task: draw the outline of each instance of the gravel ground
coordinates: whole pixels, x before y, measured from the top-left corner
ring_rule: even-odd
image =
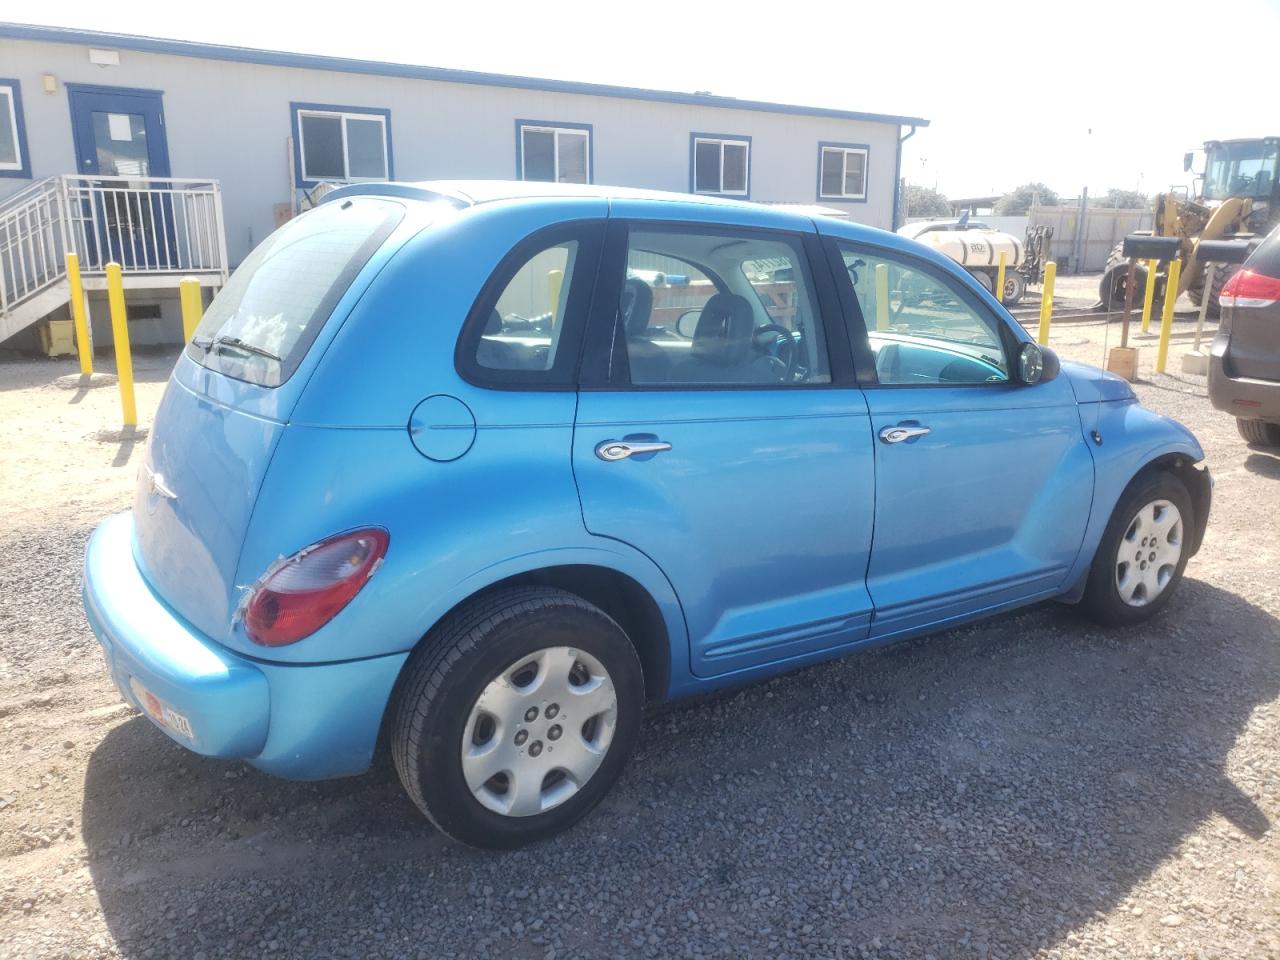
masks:
[[[245,766],[191,756],[118,702],[79,606],[79,563],[88,533],[101,516],[126,507],[142,448],[135,438],[111,439],[118,411],[115,389],[63,390],[52,381],[75,368],[66,362],[0,361],[0,584],[0,957],[815,957],[1280,957],[1280,854],[1273,825],[1280,814],[1280,547],[1280,457],[1244,446],[1231,420],[1208,407],[1203,378],[1143,372],[1142,401],[1191,425],[1204,444],[1218,484],[1207,541],[1168,611],[1143,629],[1104,632],[1054,604],[810,669],[735,694],[664,709],[647,720],[636,756],[602,807],[563,838],[512,854],[483,854],[446,842],[410,807],[384,758],[365,777],[313,785],[272,780]],[[1053,340],[1065,356],[1099,362],[1104,325],[1059,326]],[[173,354],[138,357],[142,419],[155,409]]]

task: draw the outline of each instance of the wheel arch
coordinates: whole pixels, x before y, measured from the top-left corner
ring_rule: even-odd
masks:
[[[434,628],[454,611],[484,595],[506,587],[525,585],[552,586],[573,594],[600,608],[620,625],[636,649],[643,671],[647,701],[664,700],[670,690],[673,668],[682,655],[687,662],[687,636],[682,608],[667,578],[646,558],[634,558],[608,549],[556,549],[533,554],[487,568],[460,582],[445,601],[435,604],[423,621],[414,650],[429,642]]]
[[[1135,483],[1155,472],[1167,472],[1178,478],[1188,492],[1195,512],[1189,547],[1189,555],[1194,556],[1201,546],[1206,528],[1212,495],[1212,480],[1207,469],[1197,465],[1198,461],[1186,452],[1170,451],[1153,456],[1140,467],[1126,486],[1125,491]]]

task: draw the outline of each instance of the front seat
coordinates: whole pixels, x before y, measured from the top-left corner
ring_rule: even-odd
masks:
[[[619,307],[623,328],[626,334],[628,355],[632,382],[641,383],[661,383],[669,379],[671,361],[666,351],[649,339],[647,333],[651,317],[654,298],[652,289],[643,279],[632,277],[626,280],[621,294]]]
[[[678,380],[689,382],[730,382],[765,383],[778,380],[770,371],[766,358],[757,356],[753,347],[754,316],[749,302],[739,294],[717,293],[709,299],[703,308],[694,332],[689,359],[680,366]]]

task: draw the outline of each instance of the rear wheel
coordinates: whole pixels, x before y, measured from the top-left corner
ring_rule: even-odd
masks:
[[[634,744],[642,714],[643,678],[637,655],[622,629],[600,609],[565,591],[543,587],[501,589],[464,606],[444,620],[410,660],[394,706],[392,746],[396,768],[409,797],[432,822],[450,837],[482,848],[511,848],[547,837],[570,827],[594,807],[615,781]]]
[[[1095,554],[1081,606],[1098,622],[1115,626],[1147,621],[1169,601],[1180,581],[1189,558],[1188,546],[1194,522],[1193,504],[1184,484],[1173,474],[1160,470],[1137,477],[1121,496]]]
[[[1220,316],[1220,300],[1221,292],[1227,281],[1241,268],[1237,265],[1218,265],[1209,294],[1208,316],[1215,317]],[[1205,294],[1205,277],[1208,269],[1202,269],[1196,280],[1188,287],[1187,294],[1192,303],[1199,307]]]
[[[1237,418],[1237,425],[1239,433],[1246,442],[1262,446],[1273,446],[1280,447],[1280,424],[1270,422]]]
[[[982,287],[989,292],[993,291],[994,283],[992,277],[982,270],[975,270],[969,271]]]
[[[1009,307],[1015,305],[1022,299],[1026,289],[1026,282],[1021,273],[1014,270],[1006,272],[1001,302]]]

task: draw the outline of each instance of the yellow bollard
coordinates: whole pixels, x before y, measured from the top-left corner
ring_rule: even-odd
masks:
[[[888,265],[884,263],[877,263],[875,269],[876,330],[889,330],[889,288]]]
[[[1006,251],[1000,251],[995,292],[996,299],[1003,304],[1003,294],[1005,285],[1006,267]]]
[[[1150,258],[1147,262],[1147,270],[1145,284],[1144,302],[1141,323],[1141,329],[1143,333],[1148,333],[1153,306],[1154,292],[1158,268],[1158,261]]]
[[[1174,306],[1178,296],[1180,275],[1180,259],[1174,258],[1170,264],[1167,279],[1155,369],[1157,373],[1164,373],[1165,369],[1174,313]],[[1207,287],[1205,296],[1209,295]]]
[[[557,320],[564,274],[562,270],[554,269],[549,271],[547,276],[550,307],[553,326]]]
[[[81,372],[82,375],[91,375],[93,371],[92,366],[92,346],[90,338],[85,299],[77,255],[69,252],[66,256],[66,264],[71,310],[73,319]]]
[[[1048,344],[1053,307],[1053,297],[1056,274],[1056,261],[1049,261],[1045,263],[1038,336],[1038,343],[1043,346]]]
[[[123,415],[124,427],[133,427],[137,425],[137,417],[130,348],[128,339],[127,318],[122,279],[121,265],[113,262],[106,265],[107,290]]]
[[[202,297],[199,281],[193,277],[185,277],[180,282],[179,287],[182,318],[185,342],[190,342],[201,320],[203,308]]]

